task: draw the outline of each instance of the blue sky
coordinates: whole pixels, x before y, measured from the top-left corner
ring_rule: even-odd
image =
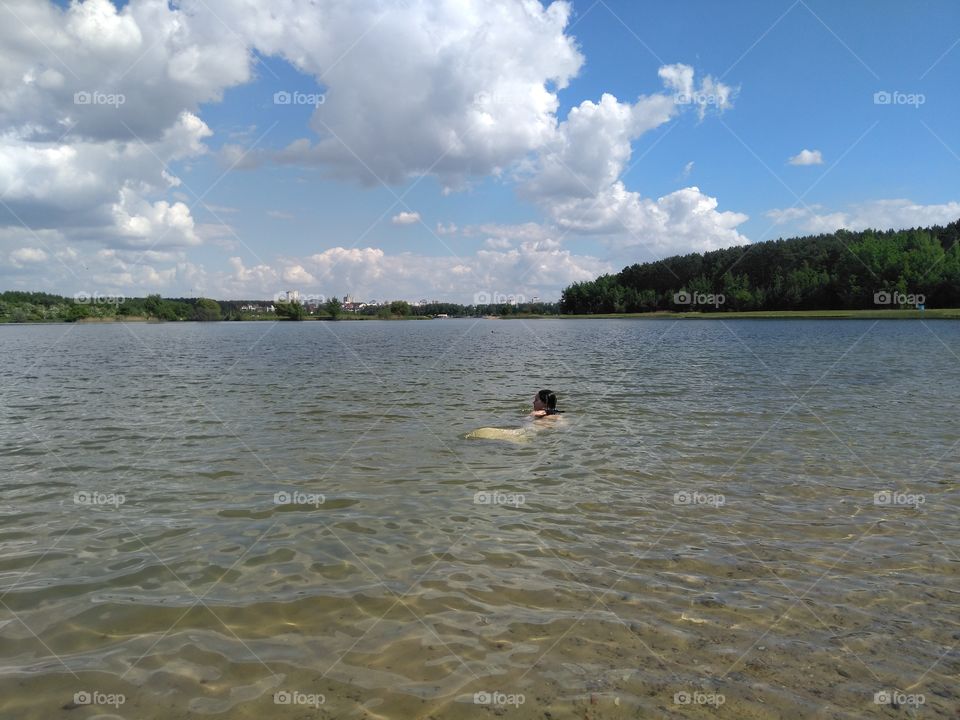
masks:
[[[379,298],[441,297],[468,302],[480,291],[556,298],[564,285],[634,261],[843,227],[898,227],[949,222],[960,216],[956,178],[960,157],[955,79],[960,69],[960,5],[952,2],[688,1],[679,3],[577,2],[522,13],[513,1],[476,3],[467,19],[453,2],[355,3],[355,13],[307,4],[297,16],[247,17],[241,2],[186,0],[176,9],[154,0],[47,5],[22,1],[8,9],[19,19],[21,47],[34,41],[22,26],[60,24],[77,47],[54,54],[44,41],[8,54],[10,97],[25,93],[18,109],[3,114],[12,170],[2,181],[0,253],[10,257],[0,281],[8,288],[263,297],[291,286],[306,292]],[[72,102],[56,127],[57,104],[69,89],[124,93],[127,101],[111,115]],[[42,211],[59,202],[18,181],[18,174],[42,178],[49,172],[60,198],[78,193],[73,215]],[[278,91],[325,94],[321,106],[275,104]],[[678,103],[684,81],[701,98],[721,87],[723,102]],[[135,163],[117,166],[117,151],[138,144],[143,148]],[[66,170],[50,158],[82,147]],[[91,68],[64,69],[72,51]],[[874,101],[880,91],[895,93],[886,105]],[[791,163],[804,149],[813,163]],[[44,134],[23,129],[51,122]]]

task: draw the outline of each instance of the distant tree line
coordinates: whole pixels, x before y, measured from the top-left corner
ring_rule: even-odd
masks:
[[[106,295],[80,295],[70,298],[43,292],[6,291],[0,294],[0,322],[38,322],[61,321],[71,322],[86,319],[99,319],[133,317],[143,317],[164,320],[182,320],[213,321],[223,319],[220,303],[208,298],[163,299],[158,295],[151,295],[144,298],[128,298]]]
[[[167,321],[201,321],[265,319],[302,320],[311,317],[336,320],[347,315],[355,315],[385,319],[409,317],[434,317],[441,314],[456,317],[474,317],[490,315],[558,314],[559,303],[465,305],[450,303],[433,303],[414,306],[401,300],[382,305],[364,307],[355,313],[348,313],[337,298],[331,298],[311,312],[304,305],[295,302],[241,301],[217,301],[207,298],[164,298],[155,294],[140,299],[101,295],[68,297],[42,292],[7,291],[0,293],[0,323],[37,322],[72,322],[87,319],[108,319],[143,318]]]
[[[446,315],[450,317],[481,317],[491,315],[500,316],[523,315],[555,315],[560,313],[559,303],[535,302],[499,303],[490,303],[466,305],[446,302],[435,302],[411,305],[405,301],[395,301],[386,306],[369,306],[360,310],[358,314],[383,317],[394,316],[435,317],[439,315]]]
[[[875,309],[884,305],[895,307],[914,304],[914,300],[924,300],[928,307],[960,307],[960,220],[949,225],[897,231],[840,231],[836,233],[764,242],[709,252],[670,257],[658,262],[634,264],[613,275],[604,275],[592,281],[574,283],[563,291],[560,306],[564,314],[584,314],[695,310],[706,311]]]

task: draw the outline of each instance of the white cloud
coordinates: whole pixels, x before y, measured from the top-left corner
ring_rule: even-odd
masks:
[[[175,184],[166,168],[166,162],[202,152],[202,140],[210,135],[210,129],[196,116],[185,112],[156,141],[149,144],[111,140],[38,141],[29,139],[17,130],[0,131],[0,193],[6,206],[0,210],[0,223],[10,225],[25,224],[34,229],[62,228],[78,239],[89,238],[109,244],[141,246],[156,242],[160,245],[190,245],[199,242],[192,232],[193,221],[185,203],[151,200],[148,196],[164,194]]]
[[[524,195],[533,198],[556,197],[592,197],[615,182],[631,153],[631,141],[650,127],[655,127],[667,121],[675,111],[675,105],[669,97],[663,95],[641,99],[636,106],[621,103],[612,95],[605,93],[598,104],[588,100],[571,109],[565,121],[561,123],[553,142],[539,154],[534,175],[523,186]]]
[[[218,16],[263,53],[280,55],[322,85],[325,101],[315,107],[311,124],[320,141],[298,140],[281,152],[255,151],[243,164],[248,166],[269,160],[292,164],[322,165],[331,174],[371,184],[400,182],[413,175],[431,172],[452,188],[461,185],[468,177],[495,174],[545,144],[555,135],[557,96],[584,63],[573,38],[564,32],[572,10],[570,3],[503,0],[436,0],[432,2],[384,3],[377,0],[358,0],[345,4],[331,1],[288,0],[282,13],[269,4],[221,0],[187,0],[183,4],[203,24],[218,28]],[[239,156],[235,147],[226,150],[230,162]],[[317,92],[317,87],[304,87],[303,92]]]
[[[853,205],[846,211],[829,211],[819,205],[803,208],[772,209],[765,214],[777,225],[789,225],[797,232],[820,233],[832,233],[838,229],[861,230],[869,228],[885,230],[948,224],[960,219],[960,202],[954,201],[941,204],[921,204],[905,199],[882,199]]]
[[[64,10],[45,0],[6,0],[8,21],[0,25],[0,46],[3,50],[0,66],[0,127],[21,128],[32,138],[56,140],[69,128],[71,137],[98,140],[132,140],[132,135],[147,142],[157,141],[184,111],[196,111],[202,102],[219,101],[225,88],[249,81],[252,56],[244,39],[197,17],[183,2],[184,10],[172,8],[165,0],[137,0],[118,11],[110,0],[89,0],[72,3]],[[77,92],[123,98],[122,102],[75,103]]]
[[[48,259],[48,254],[40,248],[25,247],[15,250],[10,253],[10,261],[19,267],[23,264],[46,262]]]
[[[295,219],[295,215],[291,213],[283,211],[275,210],[268,210],[266,213],[268,216],[274,219],[287,220],[291,220]]]
[[[120,198],[112,207],[116,242],[127,247],[140,248],[167,247],[179,245],[195,245],[201,242],[194,229],[194,222],[189,209],[183,202],[177,202],[172,204],[162,200],[151,203],[130,190],[125,188],[120,191]]]
[[[183,181],[170,172],[170,163],[203,155],[210,128],[196,115],[201,103],[220,100],[224,89],[249,80],[252,54],[242,39],[209,26],[163,0],[136,0],[119,9],[109,0],[85,0],[62,8],[45,0],[8,0],[4,7],[10,21],[0,25],[0,194],[6,205],[0,209],[0,227],[28,227],[38,233],[53,229],[64,234],[64,240],[117,248],[177,248],[202,242],[186,202]]]
[[[391,218],[391,222],[396,225],[407,225],[419,223],[421,218],[419,212],[412,212],[402,211]]]
[[[536,158],[531,175],[521,186],[521,193],[544,209],[549,219],[561,230],[576,234],[592,234],[605,237],[619,258],[635,261],[638,247],[656,258],[676,253],[715,249],[749,242],[736,228],[748,219],[743,213],[718,211],[718,199],[702,193],[697,187],[683,188],[653,201],[627,189],[621,178],[632,155],[631,142],[644,133],[665,123],[686,107],[676,99],[686,94],[696,95],[707,89],[717,97],[728,98],[720,107],[726,107],[733,91],[711,79],[696,88],[693,69],[682,64],[661,67],[660,76],[667,89],[675,91],[677,95],[659,94],[642,96],[633,104],[621,102],[609,94],[604,94],[598,103],[587,100],[571,110],[566,120],[559,124],[557,138]]]
[[[680,177],[681,180],[685,180],[689,177],[693,170],[695,163],[694,161],[688,161],[684,166],[681,172]]]
[[[813,150],[803,149],[797,155],[793,156],[788,159],[789,164],[798,166],[815,165],[823,164],[823,158],[820,150]]]
[[[673,99],[677,104],[695,107],[699,118],[703,120],[707,112],[712,108],[720,114],[733,106],[733,100],[739,90],[723,83],[709,75],[705,75],[698,88],[694,82],[694,71],[692,67],[683,64],[664,65],[657,71],[666,88],[673,91]]]
[[[317,280],[301,265],[297,264],[285,268],[282,272],[282,278],[288,283],[293,283],[301,285],[313,285]]]
[[[52,262],[40,266],[26,286],[18,280],[20,271],[0,267],[0,283],[7,287],[37,287],[37,278],[44,278],[41,285],[69,295],[79,290],[120,293],[130,296],[177,287],[187,293],[224,299],[272,299],[278,292],[292,289],[329,296],[348,294],[363,300],[405,299],[414,300],[427,296],[469,303],[477,292],[494,292],[555,300],[566,285],[618,269],[597,258],[586,255],[575,255],[550,239],[519,243],[515,248],[483,249],[467,256],[432,256],[414,253],[389,254],[375,247],[354,248],[334,247],[309,256],[248,263],[238,256],[230,257],[227,269],[212,271],[184,259],[182,254],[143,256],[136,260],[124,249],[105,249],[98,253],[82,255],[84,268],[77,265],[78,274],[73,276],[64,264]],[[69,264],[77,262],[78,254],[73,250],[75,258],[62,257]]]
[[[523,242],[512,249],[482,249],[469,256],[426,256],[413,253],[387,254],[376,248],[332,248],[304,259],[303,264],[317,280],[317,286],[305,290],[333,294],[349,293],[358,298],[399,298],[416,299],[428,295],[469,303],[475,293],[486,291],[558,299],[561,290],[572,282],[590,279],[615,268],[594,257],[573,254],[553,241]]]

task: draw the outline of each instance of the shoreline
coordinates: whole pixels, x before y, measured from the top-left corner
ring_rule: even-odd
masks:
[[[921,311],[904,309],[835,310],[759,311],[700,312],[678,312],[660,311],[645,313],[616,313],[547,315],[521,314],[500,316],[504,319],[691,319],[905,319],[941,319],[960,320],[960,308],[938,308]]]
[[[576,319],[609,320],[614,319],[645,320],[664,320],[705,319],[709,320],[764,319],[794,319],[799,320],[820,319],[843,320],[849,319],[896,320],[960,320],[960,308],[937,308],[922,311],[901,309],[853,310],[752,311],[708,312],[677,312],[661,311],[644,313],[564,314],[555,315],[523,313],[495,316],[468,316],[445,318],[433,318],[425,316],[397,316],[389,318],[379,318],[375,316],[342,316],[336,319],[311,317],[298,321],[268,317],[210,321],[188,320],[169,321],[139,316],[87,317],[72,322],[60,320],[21,322],[0,322],[0,325],[103,324],[124,323],[138,323],[157,324],[170,322],[179,323],[288,322],[309,322],[372,321],[376,320],[395,321],[444,319],[503,320],[563,320]]]

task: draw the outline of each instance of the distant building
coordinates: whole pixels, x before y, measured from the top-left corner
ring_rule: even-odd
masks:
[[[258,313],[267,312],[274,312],[274,305],[269,305],[249,303],[240,306],[241,311]]]
[[[289,303],[300,303],[300,292],[297,290],[287,290],[286,293],[286,301]]]

